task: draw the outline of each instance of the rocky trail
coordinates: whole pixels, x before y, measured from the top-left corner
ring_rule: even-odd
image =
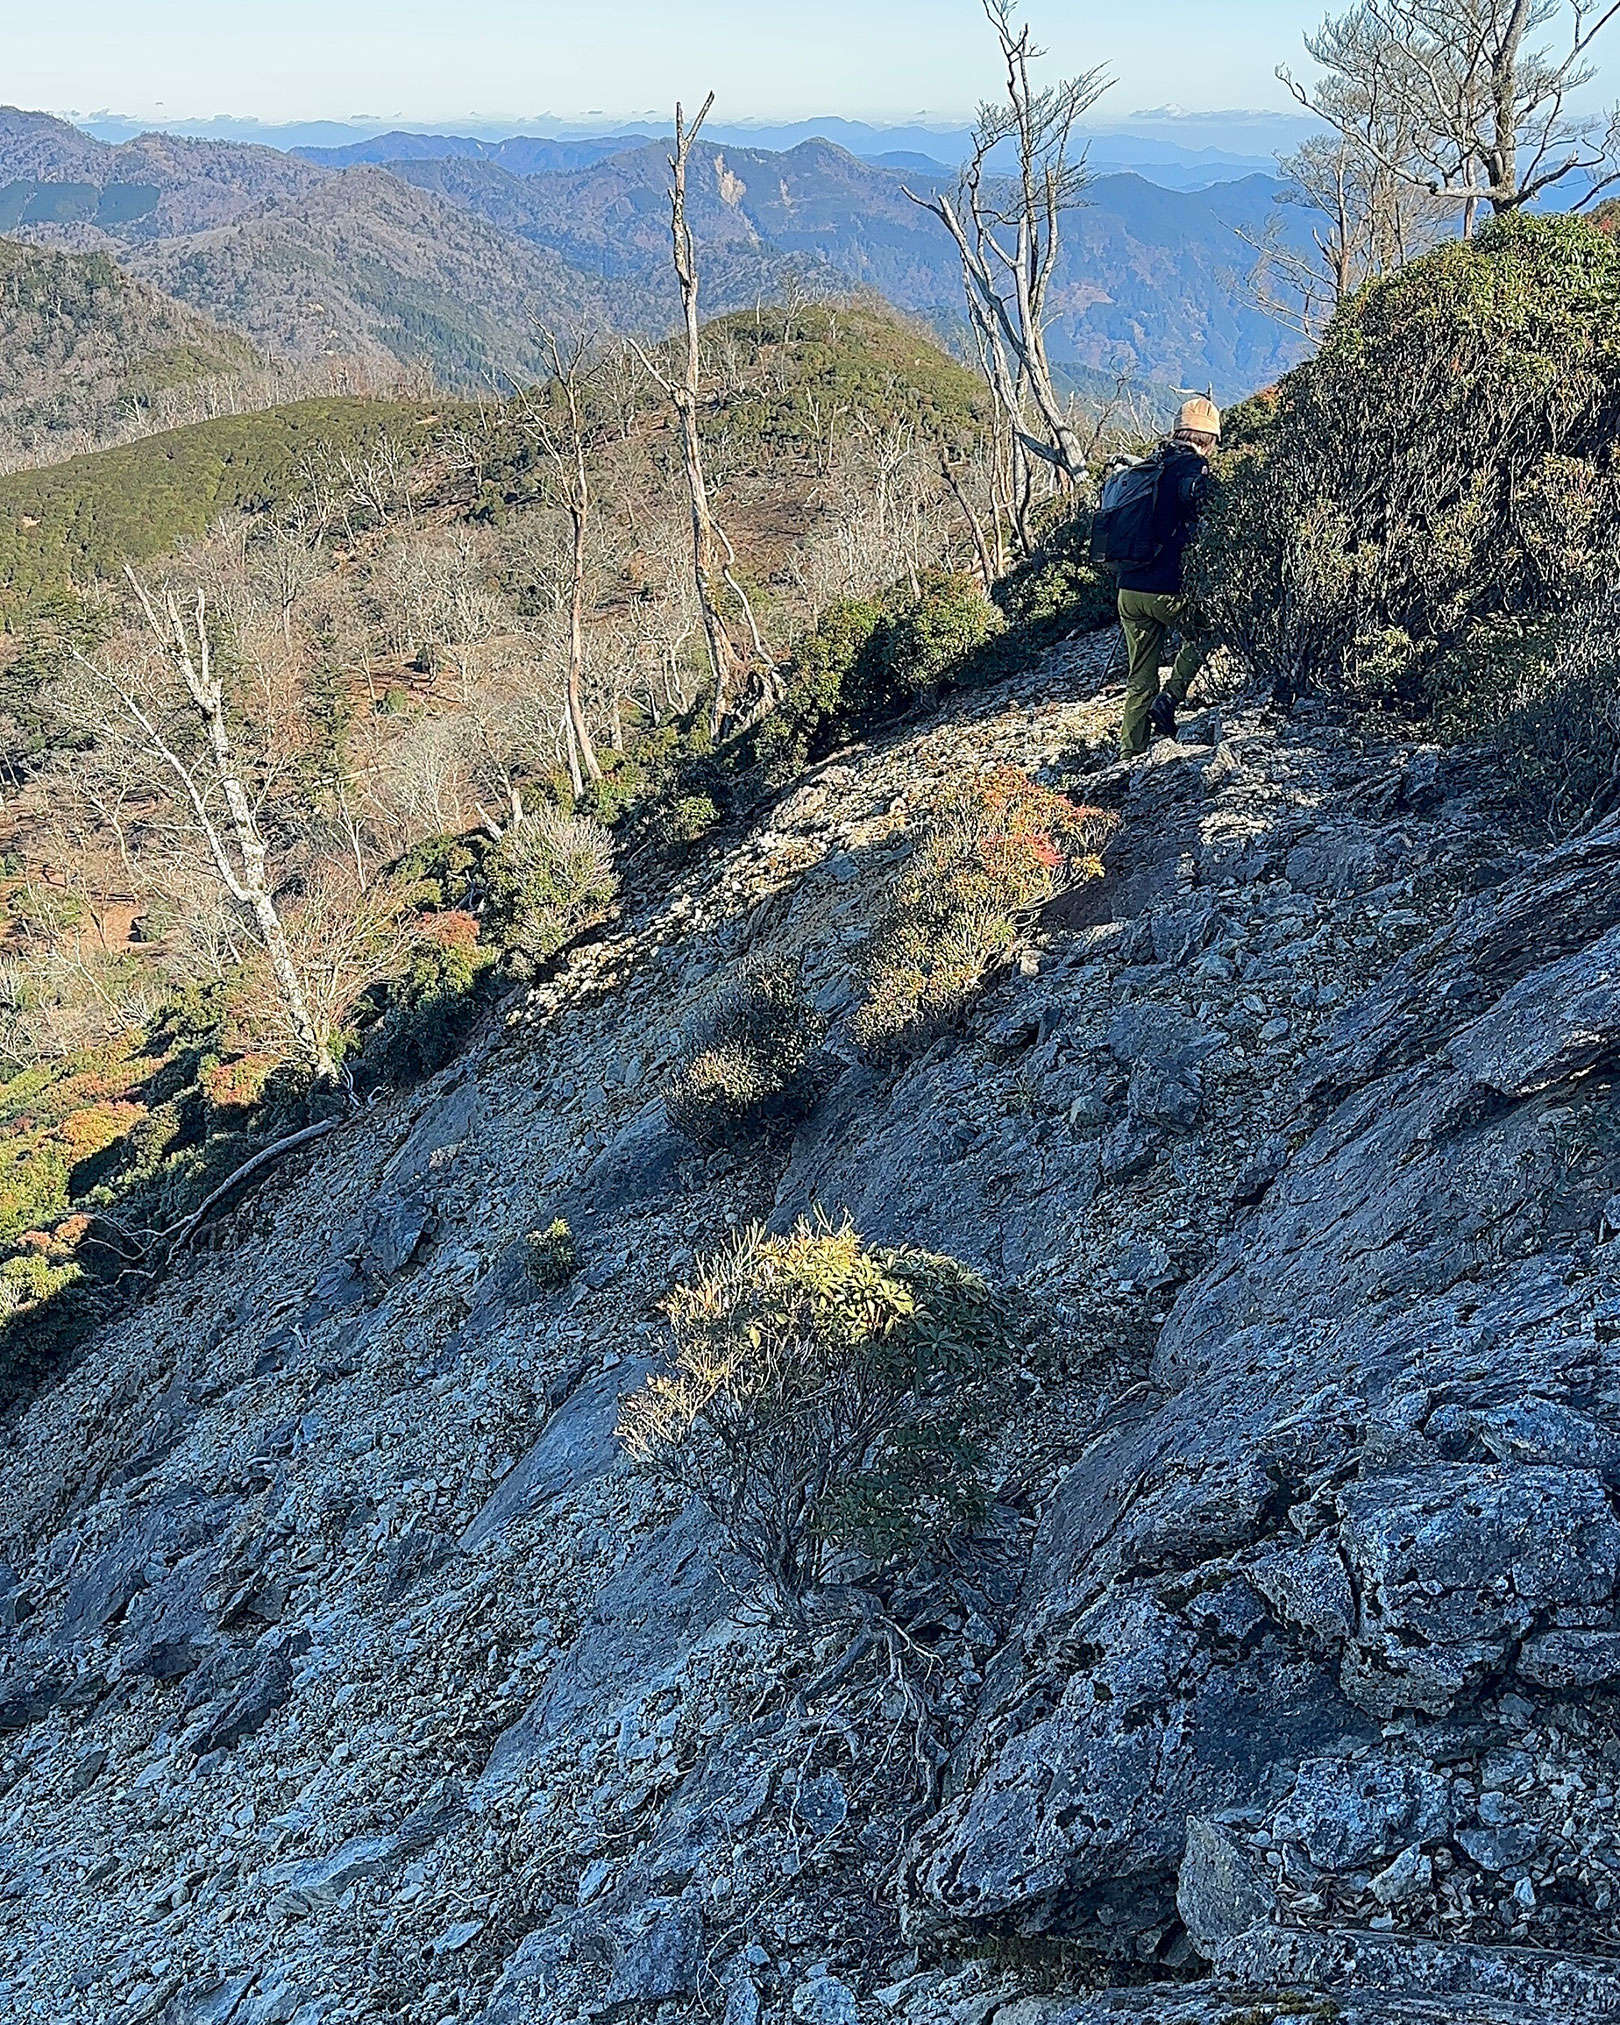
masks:
[[[9,1430],[0,1507],[0,2008],[16,2019],[203,2025],[710,2018],[734,2025],[1260,2025],[1303,2015],[1362,2025],[1554,2025],[1620,2016],[1620,823],[1555,850],[1510,829],[1482,762],[1227,702],[1128,771],[1101,760],[1118,717],[1107,638],[1073,642],[1024,678],[838,756],[525,996],[463,1061],[358,1118],[243,1207]],[[704,1517],[627,1470],[613,1428],[666,1338],[658,1304],[696,1258],[755,1217],[781,1225],[819,1206],[876,1239],[952,1252],[1009,1289],[1029,1323],[985,1534],[890,1597],[904,1652],[786,1631],[765,1618]],[[1104,877],[1051,906],[964,1027],[899,1072],[864,1066],[847,1037],[859,954],[920,825],[951,780],[1009,763],[1121,813]],[[660,1085],[705,988],[744,955],[793,954],[831,1028],[827,1090],[790,1145],[704,1155],[666,1123]],[[579,1240],[579,1272],[559,1291],[534,1285],[526,1236],[561,1215]]]

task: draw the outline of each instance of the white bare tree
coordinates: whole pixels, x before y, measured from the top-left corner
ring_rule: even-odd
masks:
[[[336,1081],[338,1072],[328,1040],[312,1016],[279,909],[269,871],[269,848],[228,725],[223,686],[215,664],[205,593],[199,588],[190,618],[185,617],[172,590],[164,591],[161,611],[132,569],[125,569],[169,682],[154,681],[149,662],[111,657],[93,661],[75,647],[71,657],[114,714],[133,726],[191,821],[222,889],[249,919],[268,962],[296,1047],[320,1081]]]
[[[1084,155],[1076,146],[1076,128],[1112,82],[1100,66],[1051,86],[1037,86],[1031,70],[1044,53],[1035,45],[1030,27],[1015,20],[1014,0],[983,0],[984,10],[996,34],[1005,72],[1005,97],[981,105],[974,130],[973,151],[956,188],[911,198],[940,219],[958,248],[968,311],[980,361],[993,401],[1020,454],[1050,468],[1065,485],[1078,484],[1085,476],[1085,452],[1066,401],[1057,391],[1047,351],[1048,303],[1061,249],[1061,220],[1081,202],[1088,178]],[[1010,147],[1017,163],[1011,173],[1001,173],[995,158]]]
[[[1620,109],[1606,116],[1580,110],[1580,96],[1597,75],[1591,56],[1598,37],[1620,14],[1620,0],[1364,0],[1349,13],[1328,19],[1304,44],[1324,75],[1313,86],[1300,83],[1285,66],[1277,74],[1296,97],[1386,175],[1428,194],[1471,232],[1482,206],[1499,215],[1523,208],[1562,184],[1570,187],[1579,208],[1620,179]],[[1557,30],[1554,42],[1539,41],[1542,30]],[[1369,106],[1380,108],[1381,121],[1367,119]]]
[[[715,100],[712,91],[689,126],[681,104],[676,107],[675,151],[670,160],[673,261],[683,309],[683,343],[679,376],[668,374],[646,350],[636,347],[638,357],[674,407],[680,425],[691,522],[693,571],[713,682],[712,729],[720,736],[734,712],[740,680],[752,658],[766,707],[775,698],[777,666],[764,640],[751,603],[737,575],[735,553],[715,513],[706,475],[700,425],[703,356],[700,329],[700,283],[696,244],[688,216],[688,182],[692,148]],[[746,628],[747,643],[740,647],[734,638],[721,599],[721,584],[732,594]]]

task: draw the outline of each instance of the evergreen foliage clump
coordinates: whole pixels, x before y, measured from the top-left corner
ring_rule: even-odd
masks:
[[[795,652],[782,701],[757,734],[756,753],[772,779],[785,779],[870,724],[963,675],[975,655],[1004,628],[1002,616],[970,576],[933,571],[921,579],[917,590],[897,585],[879,600],[840,600],[829,607]]]
[[[1092,513],[1088,508],[1052,527],[1031,555],[1017,565],[993,587],[992,597],[1008,622],[1027,644],[1072,633],[1097,631],[1116,622],[1118,591],[1116,574],[1090,561]]]
[[[573,1276],[578,1266],[577,1246],[568,1220],[558,1217],[543,1229],[529,1233],[525,1242],[525,1254],[529,1280],[538,1291],[549,1292],[565,1286]]]
[[[851,1226],[801,1221],[784,1236],[754,1226],[665,1303],[675,1341],[671,1365],[623,1403],[619,1437],[639,1466],[706,1504],[737,1553],[768,1583],[783,1614],[798,1622],[840,1550],[881,1565],[911,1554],[977,1520],[985,1508],[981,1443],[995,1395],[993,1380],[1009,1361],[1013,1332],[1008,1309],[979,1275],[953,1259],[915,1250],[868,1247]]]
[[[742,965],[714,993],[674,1069],[665,1093],[670,1123],[704,1148],[722,1148],[743,1137],[771,1134],[791,1127],[804,1115],[813,1094],[815,1065],[826,1022],[805,999],[796,972],[757,961]]]
[[[894,1058],[926,1045],[965,1011],[991,971],[1007,959],[1027,916],[1061,891],[1101,873],[1100,853],[1116,819],[1040,786],[1016,768],[1008,767],[963,786],[940,807],[901,876],[865,954],[865,997],[852,1022],[856,1041],[872,1059]]]
[[[480,940],[478,919],[460,908],[422,915],[415,920],[408,961],[402,975],[390,981],[381,994],[383,1010],[363,1044],[361,1070],[367,1082],[404,1083],[436,1072],[455,1056],[484,1002],[483,988],[498,959],[498,951]]]
[[[1338,311],[1320,351],[1235,421],[1220,462],[1220,481],[1192,556],[1191,588],[1216,630],[1260,676],[1288,694],[1309,686],[1354,706],[1425,713],[1444,701],[1461,722],[1471,688],[1490,689],[1499,640],[1582,603],[1615,579],[1620,544],[1620,242],[1578,217],[1512,214],[1369,285]]]
[[[613,840],[606,828],[588,816],[566,816],[542,806],[509,832],[483,862],[489,899],[487,920],[507,958],[519,969],[533,969],[549,960],[573,938],[605,917],[619,891]]]

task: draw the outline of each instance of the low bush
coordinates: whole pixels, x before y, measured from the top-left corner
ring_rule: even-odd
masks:
[[[1309,685],[1356,707],[1425,712],[1466,685],[1471,664],[1485,687],[1495,682],[1490,654],[1508,632],[1581,602],[1615,579],[1620,546],[1620,243],[1578,217],[1513,215],[1428,255],[1360,291],[1335,315],[1318,356],[1296,369],[1232,431],[1192,557],[1189,585],[1215,629],[1261,677],[1289,694]]]
[[[562,1218],[556,1218],[544,1229],[529,1233],[525,1241],[525,1261],[530,1282],[540,1292],[554,1291],[568,1284],[578,1267],[577,1246],[568,1222]]]
[[[1061,891],[1101,873],[1100,853],[1116,821],[1104,812],[1074,803],[1010,767],[968,783],[941,806],[899,879],[864,957],[865,996],[852,1025],[857,1044],[872,1059],[889,1058],[925,1045],[963,1013],[992,969],[1008,957],[1027,916]]]
[[[1100,630],[1116,622],[1118,591],[1116,574],[1090,561],[1091,511],[1086,510],[1052,528],[1036,550],[995,585],[991,594],[1010,627],[1017,628],[1030,643],[1074,633]]]
[[[908,700],[958,678],[972,657],[1005,627],[1001,613],[971,576],[933,572],[923,578],[920,595],[906,601],[891,614],[880,638],[887,686],[895,698]]]
[[[788,672],[785,695],[757,733],[756,753],[772,779],[788,780],[811,759],[836,744],[843,728],[876,708],[879,702],[877,637],[885,621],[883,607],[872,601],[842,600],[831,605],[797,649]]]
[[[1005,626],[1000,613],[971,577],[935,571],[922,578],[918,590],[896,585],[880,600],[844,600],[831,605],[794,653],[781,703],[755,734],[754,751],[772,781],[788,780],[808,762],[836,748],[863,727],[960,677],[974,658]]]
[[[1562,837],[1596,822],[1620,806],[1620,594],[1617,590],[1555,621],[1499,627],[1488,641],[1475,640],[1460,666],[1442,662],[1432,678],[1441,730],[1451,737],[1485,736],[1501,751],[1517,794],[1554,836]]]
[[[743,966],[712,994],[677,1061],[666,1090],[666,1108],[671,1124],[706,1149],[724,1147],[741,1137],[770,1135],[789,1128],[803,1116],[814,1094],[814,1062],[825,1031],[825,1020],[805,1001],[796,972],[755,962]]]
[[[671,1365],[623,1403],[618,1436],[639,1466],[706,1504],[738,1554],[768,1583],[783,1614],[798,1622],[840,1549],[886,1564],[974,1522],[984,1509],[980,1440],[994,1397],[993,1379],[1010,1358],[1011,1330],[1007,1311],[982,1278],[953,1259],[918,1251],[868,1248],[852,1228],[801,1222],[783,1236],[756,1226],[700,1269],[665,1305],[675,1340]]]
[[[464,910],[422,915],[417,921],[406,973],[387,987],[385,1008],[362,1048],[362,1070],[366,1081],[405,1082],[436,1072],[455,1055],[485,1000],[482,990],[497,960],[497,952],[480,941],[478,920]]]
[[[488,892],[488,923],[508,959],[519,969],[533,969],[544,963],[582,931],[605,918],[618,892],[613,839],[599,822],[584,816],[565,817],[543,806],[510,831],[484,861]]]

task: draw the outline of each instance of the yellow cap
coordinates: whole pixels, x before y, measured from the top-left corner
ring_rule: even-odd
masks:
[[[1185,401],[1178,412],[1177,431],[1219,437],[1221,433],[1221,413],[1211,400],[1202,396],[1195,396]]]

